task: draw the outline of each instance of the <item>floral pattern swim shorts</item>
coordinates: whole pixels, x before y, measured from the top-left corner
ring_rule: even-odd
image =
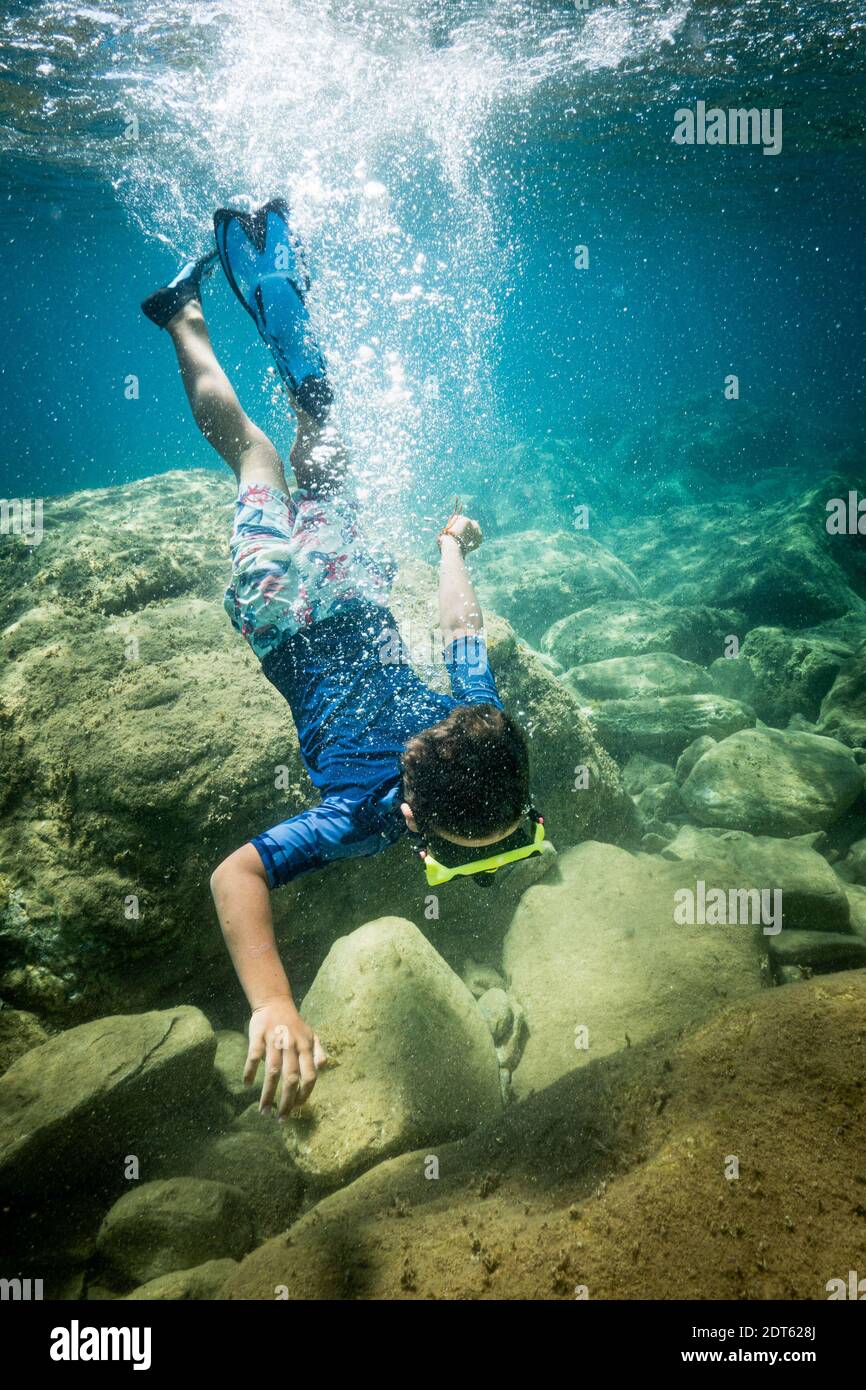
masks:
[[[249,484],[240,487],[231,542],[232,578],[223,600],[232,623],[262,660],[288,637],[328,617],[349,600],[360,599],[386,607],[397,566],[388,554],[371,551],[358,525],[356,504],[348,494],[315,498],[302,489],[289,494],[262,484]]]

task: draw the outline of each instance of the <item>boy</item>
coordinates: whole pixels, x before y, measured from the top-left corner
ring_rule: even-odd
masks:
[[[421,682],[406,660],[388,659],[396,624],[387,606],[394,565],[366,548],[347,486],[347,456],[329,420],[331,393],[322,359],[309,337],[303,267],[284,203],[276,200],[252,215],[223,209],[215,218],[218,252],[233,289],[251,314],[285,378],[298,428],[290,458],[298,488],[290,493],[281,459],[269,438],[246,416],[212,349],[200,300],[201,279],[211,271],[214,255],[202,258],[141,306],[172,339],[192,412],[201,432],[233,470],[239,489],[231,546],[232,578],[224,601],[232,622],[260,659],[265,674],[290,704],[306,769],[323,796],[320,804],[254,837],[216,867],[210,883],[221,928],[251,1010],[245,1082],[253,1083],[260,1060],[266,1060],[260,1109],[269,1114],[280,1082],[280,1118],[308,1099],[325,1053],[295,1006],[289,981],[276,950],[269,891],[338,858],[379,853],[408,830],[471,860],[471,850],[514,839],[529,808],[528,754],[523,734],[504,711],[486,661],[482,612],[463,560],[482,540],[478,524],[455,511],[440,534],[439,610],[453,697],[438,695]]]

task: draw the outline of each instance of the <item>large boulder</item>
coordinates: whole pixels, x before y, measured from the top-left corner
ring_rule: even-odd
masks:
[[[728,609],[668,604],[648,599],[630,601],[605,601],[569,614],[555,622],[543,634],[541,650],[566,668],[622,657],[668,652],[693,663],[711,662],[723,654],[726,638],[740,630],[743,620],[741,615]]]
[[[557,873],[523,895],[504,940],[503,960],[511,991],[525,1009],[530,1034],[512,1082],[518,1097],[545,1086],[572,1069],[661,1032],[693,1025],[730,1001],[761,989],[762,934],[760,925],[678,925],[675,920],[676,894],[705,877],[706,869],[700,861],[677,862],[646,854],[633,855],[611,846],[590,842],[560,855]]]
[[[242,1192],[223,1183],[195,1178],[176,1178],[145,1183],[122,1196],[107,1213],[97,1237],[97,1255],[103,1276],[111,1289],[128,1290],[176,1271],[188,1270],[212,1260],[239,1260],[254,1244],[253,1221]]]
[[[601,743],[615,754],[624,757],[639,751],[653,758],[673,760],[696,739],[707,737],[720,739],[754,724],[754,713],[748,706],[720,695],[705,693],[615,699],[593,702],[587,708]]]
[[[197,469],[52,499],[42,544],[0,546],[0,770],[4,814],[0,838],[0,997],[65,1026],[95,1016],[139,1011],[184,999],[219,1009],[218,1025],[238,1026],[231,964],[216,929],[208,884],[214,865],[249,837],[319,800],[302,767],[290,711],[229,623],[222,606],[234,496],[228,476]],[[488,612],[494,670],[506,699],[529,730],[534,766],[534,794],[566,845],[589,832],[603,838],[617,834],[618,817],[629,813],[615,766],[598,746],[575,698],[494,614]],[[375,861],[342,861],[273,897],[279,940],[291,932],[295,981],[304,989],[333,937],[387,912],[418,913],[417,866],[405,842]],[[448,687],[438,650],[435,571],[417,558],[406,559],[395,587],[393,610],[432,654],[415,662],[441,688]],[[593,764],[593,785],[580,797],[573,795],[574,765]]]
[[[483,601],[505,616],[526,639],[535,644],[550,625],[567,614],[603,600],[632,598],[640,594],[640,585],[634,574],[604,546],[582,531],[548,533],[530,530],[486,543],[473,560]]]
[[[0,1195],[51,1194],[57,1198],[110,1181],[122,1184],[124,1155],[135,1155],[143,1165],[156,1162],[163,1149],[183,1127],[182,1116],[211,1118],[213,1111],[215,1037],[205,1017],[195,1008],[184,1006],[161,1012],[103,1018],[59,1034],[19,1058],[0,1079]]]
[[[455,1300],[574,1301],[583,1288],[591,1300],[668,1300],[826,1300],[830,1277],[846,1278],[852,1263],[852,1215],[863,1203],[863,1155],[866,1145],[866,1050],[863,1045],[866,971],[855,971],[755,994],[726,1008],[694,1034],[625,1049],[567,1076],[464,1139],[436,1149],[436,1171],[425,1149],[383,1163],[314,1207],[285,1235],[269,1241],[242,1261],[220,1292],[229,1300]],[[732,1147],[739,1160],[739,1181],[725,1181],[725,1164]]]
[[[333,1064],[323,1070],[308,1104],[286,1124],[286,1141],[303,1176],[320,1187],[333,1187],[372,1164],[401,1151],[464,1134],[501,1109],[499,1071],[491,1035],[471,993],[411,922],[385,917],[335,941],[302,1006],[305,1019],[317,1031]]]
[[[799,715],[810,721],[817,719],[822,699],[830,689],[841,667],[851,655],[851,648],[841,641],[789,633],[780,628],[758,627],[749,632],[736,659],[720,658],[710,667],[714,686],[720,693],[744,700],[753,707],[761,720],[780,727],[786,725],[792,716]]]
[[[762,727],[742,730],[714,745],[700,757],[682,784],[681,794],[692,818],[700,825],[745,830],[754,835],[795,836],[830,826],[851,806],[863,790],[864,774],[845,746],[835,740],[810,734]]]
[[[706,691],[712,688],[707,672],[701,666],[685,661],[667,651],[633,656],[625,656],[574,667],[565,673],[563,680],[580,697],[592,700],[627,699]]]
[[[676,837],[661,852],[664,858],[700,864],[706,881],[717,887],[781,891],[783,935],[789,931],[802,929],[837,933],[850,931],[850,913],[844,885],[814,844],[822,836],[806,836],[788,839],[753,835],[738,831],[718,829],[699,829],[689,825],[681,827]]]

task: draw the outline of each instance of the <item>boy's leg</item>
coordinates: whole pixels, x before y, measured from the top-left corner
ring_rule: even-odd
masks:
[[[282,460],[267,435],[247,417],[213,350],[201,305],[194,299],[183,306],[166,326],[176,350],[183,383],[196,421],[203,435],[232,468],[240,484],[260,483],[288,492]],[[341,489],[348,469],[345,450],[332,424],[320,424],[295,405],[298,424],[296,439],[290,454],[298,485],[314,496],[329,495]]]
[[[245,484],[258,483],[270,486],[284,492],[288,490],[282,461],[270,439],[247,416],[213,350],[201,305],[196,299],[183,306],[166,325],[175,347],[184,386],[196,423],[204,436],[233,470],[239,482]]]

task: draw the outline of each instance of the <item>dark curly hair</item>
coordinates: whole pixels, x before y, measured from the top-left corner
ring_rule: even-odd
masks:
[[[490,703],[458,707],[444,720],[412,737],[405,746],[402,760],[403,792],[422,834],[439,830],[466,838],[483,838],[508,829],[526,812],[529,802],[529,757],[525,736],[511,717]]]

